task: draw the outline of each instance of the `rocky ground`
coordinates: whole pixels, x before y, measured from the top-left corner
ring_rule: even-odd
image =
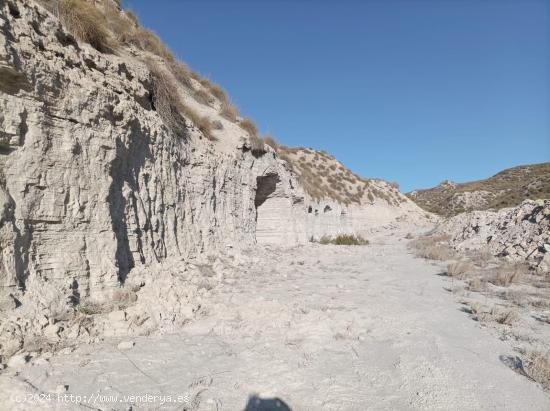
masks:
[[[371,244],[366,246],[328,246],[313,244],[287,249],[268,246],[254,250],[237,265],[239,276],[228,276],[203,299],[199,317],[176,332],[167,332],[163,335],[130,339],[109,338],[103,342],[66,349],[55,355],[44,353],[14,360],[0,375],[0,389],[10,401],[8,406],[14,410],[47,409],[153,409],[236,410],[245,409],[249,396],[258,394],[263,400],[249,401],[247,409],[277,409],[274,398],[279,398],[293,410],[436,409],[457,410],[546,410],[550,408],[550,396],[517,365],[520,360],[512,341],[495,338],[495,329],[480,321],[473,321],[459,297],[448,291],[457,284],[455,279],[442,275],[446,265],[417,258],[408,251],[404,232],[389,231],[371,236]],[[540,337],[544,324],[536,322],[524,324],[524,335]],[[170,395],[173,403],[144,403],[147,393],[166,400]],[[52,397],[37,398],[23,394],[52,393]],[[81,405],[71,402],[70,394],[80,395]],[[132,399],[123,395],[142,395]]]
[[[508,261],[519,262],[525,262],[534,268],[540,274],[550,273],[550,200],[525,200],[519,206],[495,211],[475,211],[458,215],[447,220],[438,226],[434,233],[438,235],[448,236],[448,243],[452,248],[461,253],[473,251],[484,251],[494,256],[502,257]]]

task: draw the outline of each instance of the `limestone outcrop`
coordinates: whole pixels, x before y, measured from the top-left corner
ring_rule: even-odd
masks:
[[[183,324],[199,311],[201,294],[223,281],[243,252],[258,243],[297,244],[306,242],[312,237],[342,233],[367,233],[375,227],[427,219],[424,212],[385,181],[372,181],[378,194],[367,191],[351,204],[328,197],[312,197],[304,188],[304,179],[269,146],[259,155],[252,150],[251,135],[236,123],[219,114],[220,101],[202,105],[194,99],[191,90],[182,86],[177,92],[193,108],[219,125],[210,139],[187,117],[181,132],[174,132],[156,108],[154,79],[145,61],[156,58],[132,47],[105,54],[72,36],[54,15],[32,0],[0,0],[0,311],[0,355],[4,358],[24,348],[26,341],[43,338],[55,342],[124,333],[136,334],[169,328],[167,324]]]
[[[550,200],[525,200],[520,206],[494,211],[475,211],[458,215],[447,220],[440,224],[435,231],[438,234],[451,236],[448,242],[455,250],[463,252],[470,250],[486,250],[495,256],[502,257],[514,262],[526,262],[535,268],[541,274],[550,273]]]

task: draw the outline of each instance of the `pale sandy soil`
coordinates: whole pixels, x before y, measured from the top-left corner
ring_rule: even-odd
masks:
[[[21,366],[17,372],[9,368],[0,374],[0,394],[10,400],[0,405],[0,409],[74,409],[129,410],[130,404],[97,401],[98,397],[83,405],[58,402],[55,395],[39,404],[35,402],[15,403],[15,394],[63,391],[62,386],[68,386],[66,393],[84,395],[119,395],[140,395],[187,396],[191,401],[177,404],[138,404],[135,400],[132,410],[149,409],[243,410],[250,395],[281,398],[292,410],[394,410],[423,409],[460,410],[550,410],[550,396],[532,381],[509,368],[501,358],[515,355],[511,346],[470,318],[452,294],[445,290],[449,280],[439,275],[442,267],[414,257],[408,251],[401,233],[373,239],[372,245],[352,247],[310,245],[291,249],[265,248],[257,252],[257,259],[243,265],[240,277],[230,280],[212,293],[200,318],[177,334],[133,339],[135,346],[127,350],[117,349],[119,340],[79,348],[75,351],[57,355],[47,361],[38,359]]]

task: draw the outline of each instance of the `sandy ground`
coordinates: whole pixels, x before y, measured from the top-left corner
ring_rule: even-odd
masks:
[[[250,395],[257,394],[262,398],[280,398],[289,408],[267,401],[246,409],[279,410],[381,410],[424,409],[459,410],[550,410],[550,396],[534,382],[510,369],[502,359],[514,355],[511,347],[469,318],[446,287],[448,279],[439,275],[442,267],[414,257],[408,252],[402,234],[373,239],[372,245],[352,247],[311,245],[291,249],[263,248],[242,269],[242,275],[214,290],[199,319],[176,334],[132,339],[135,345],[128,349],[117,348],[120,340],[106,342],[59,354],[47,360],[38,358],[14,370],[9,368],[0,374],[0,392],[9,401],[0,403],[0,410],[68,409],[134,410],[147,409],[190,410],[244,410]]]

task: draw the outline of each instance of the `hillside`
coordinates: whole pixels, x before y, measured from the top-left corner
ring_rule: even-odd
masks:
[[[430,189],[416,190],[406,195],[425,210],[444,216],[452,216],[466,211],[494,209],[516,206],[526,199],[550,199],[550,162],[530,165],[519,166],[504,170],[489,178],[477,181],[464,183],[455,183],[446,181],[435,187]]]
[[[366,179],[355,174],[333,156],[325,151],[318,151],[303,147],[291,148],[284,146],[278,146],[278,155],[288,163],[292,170],[296,172],[302,182],[307,193],[313,198],[319,199],[324,198],[330,198],[340,203],[349,204],[373,203],[376,199],[385,201],[395,207],[408,201],[399,191],[397,186],[380,179]]]

